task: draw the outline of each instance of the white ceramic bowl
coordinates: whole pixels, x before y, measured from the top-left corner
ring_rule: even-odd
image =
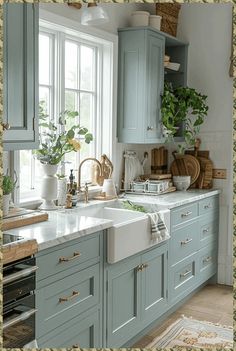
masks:
[[[191,181],[191,177],[189,176],[173,176],[173,183],[177,190],[181,191],[185,191],[189,188]]]
[[[150,26],[155,28],[159,30],[160,30],[161,26],[161,21],[162,17],[157,15],[150,15],[149,18],[149,24]]]
[[[150,16],[149,12],[145,11],[136,11],[131,14],[131,18],[130,23],[131,21],[131,26],[148,26],[149,24],[149,16]]]

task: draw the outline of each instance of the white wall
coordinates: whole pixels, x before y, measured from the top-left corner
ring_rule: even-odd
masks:
[[[206,121],[201,129],[202,149],[210,150],[210,157],[214,163],[214,168],[223,168],[227,169],[227,180],[214,180],[214,185],[222,190],[220,198],[220,227],[218,279],[219,283],[232,284],[232,236],[233,231],[232,206],[233,180],[232,161],[232,118],[233,96],[233,79],[229,77],[229,69],[231,49],[231,38],[232,8],[232,4],[183,4],[180,14],[178,32],[179,37],[186,40],[190,43],[189,47],[188,66],[188,85],[195,88],[208,96],[209,112]]]
[[[180,12],[178,32],[179,37],[189,41],[188,85],[195,88],[208,96],[209,111],[207,119],[201,130],[202,148],[210,150],[210,156],[214,163],[215,168],[226,168],[228,176],[226,180],[215,181],[215,186],[219,187],[222,191],[220,202],[220,234],[219,257],[219,283],[232,284],[232,125],[233,83],[228,74],[231,43],[231,4],[183,4]],[[147,10],[151,13],[155,13],[155,4],[132,4],[101,4],[108,12],[111,21],[107,24],[98,28],[116,34],[118,27],[128,26],[130,13],[136,9]],[[123,153],[125,149],[136,150],[141,159],[144,151],[149,151],[156,145],[128,145],[116,143],[114,159],[115,163],[115,182],[119,182],[122,170],[123,160]],[[80,21],[81,10],[70,8],[65,4],[41,4],[40,8],[51,11],[56,14]],[[147,173],[150,166],[150,157],[147,166]]]

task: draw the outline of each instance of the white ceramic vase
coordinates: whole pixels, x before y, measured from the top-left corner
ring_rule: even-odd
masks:
[[[65,178],[60,178],[62,179],[58,179],[58,192],[57,196],[58,202],[58,206],[64,206],[66,202],[67,188],[67,179]]]
[[[10,202],[11,194],[5,194],[7,195],[3,195],[3,216],[7,216],[9,212],[9,206]]]
[[[52,210],[57,209],[57,207],[54,202],[57,198],[57,194],[58,180],[56,176],[58,165],[42,164],[41,165],[44,175],[42,182],[41,189],[41,198],[43,199],[43,203],[41,204],[40,209],[47,210]]]

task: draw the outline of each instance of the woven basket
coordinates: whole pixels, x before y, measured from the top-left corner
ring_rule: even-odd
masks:
[[[178,17],[181,6],[181,4],[175,3],[157,3],[156,6],[156,15],[158,15],[162,17],[161,24],[161,31],[165,32],[173,36],[176,36],[177,31]]]

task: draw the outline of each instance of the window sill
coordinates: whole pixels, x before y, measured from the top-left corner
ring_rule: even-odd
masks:
[[[42,201],[40,198],[30,198],[29,200],[25,200],[19,203],[19,207],[24,208],[35,210],[41,205]],[[102,187],[100,186],[92,186],[90,187],[89,188],[89,198],[91,199],[95,196],[100,194],[102,189]],[[82,194],[82,198],[78,201],[83,201],[83,191]]]

